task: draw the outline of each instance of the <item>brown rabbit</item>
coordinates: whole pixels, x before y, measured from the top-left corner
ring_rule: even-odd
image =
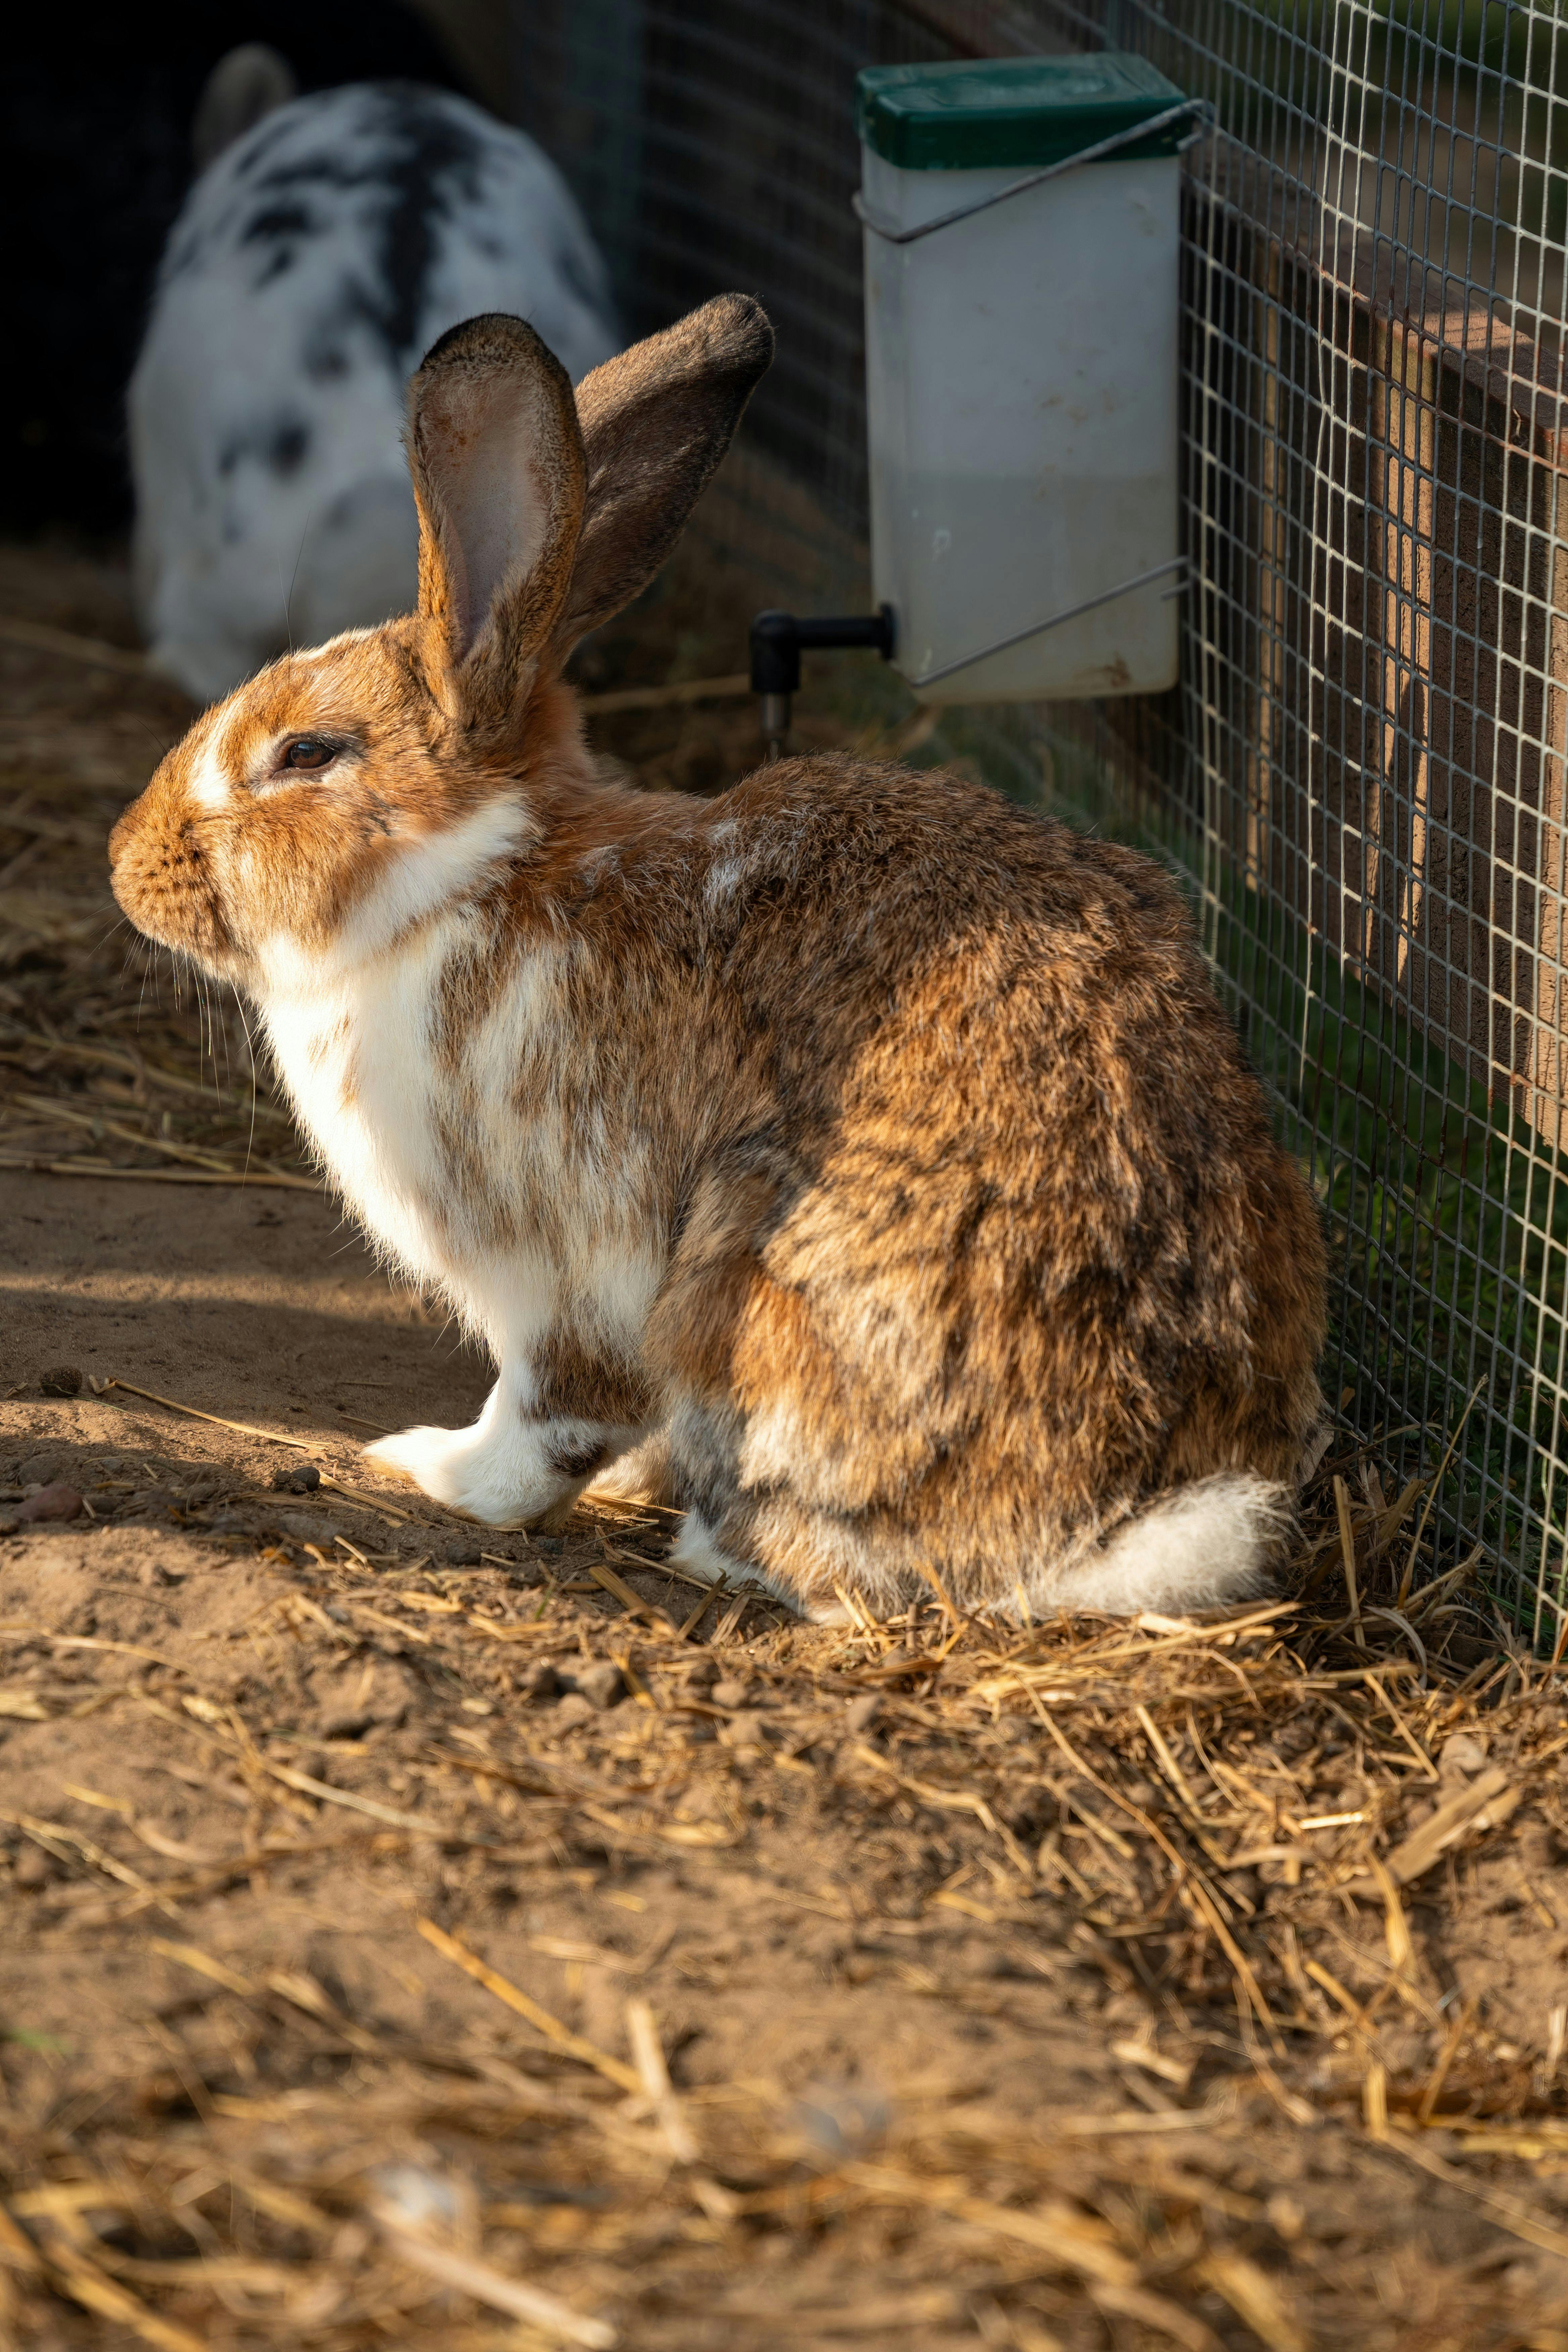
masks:
[[[766,767],[716,800],[650,795],[602,780],[560,672],[574,646],[651,578],[721,455],[773,344],[759,307],[727,296],[572,385],[530,328],[503,315],[473,319],[438,341],[411,385],[409,450],[422,526],[419,613],[277,661],[199,720],[113,833],[114,890],[143,931],[247,992],[321,1161],[388,1260],[441,1293],[495,1354],[497,1383],[472,1429],[413,1429],[368,1449],[443,1502],[489,1523],[558,1518],[595,1474],[649,1482],[687,1513],[676,1559],[689,1570],[757,1580],[815,1616],[837,1614],[838,1587],[885,1612],[940,1580],[960,1607],[1182,1609],[1254,1590],[1290,1513],[1293,1473],[1319,1423],[1325,1257],[1314,1209],[1217,1004],[1177,891],[1145,857],[1024,812],[961,777],[818,756]]]

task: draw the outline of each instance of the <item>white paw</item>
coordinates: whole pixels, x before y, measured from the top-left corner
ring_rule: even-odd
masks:
[[[488,1413],[475,1425],[459,1431],[423,1425],[380,1440],[364,1449],[367,1458],[412,1480],[423,1492],[449,1508],[492,1526],[533,1523],[574,1496],[584,1481],[563,1472],[548,1456],[546,1431],[559,1431],[561,1424],[515,1424],[508,1431],[487,1426]]]

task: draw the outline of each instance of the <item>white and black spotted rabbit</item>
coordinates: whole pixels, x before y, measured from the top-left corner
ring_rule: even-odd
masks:
[[[401,439],[407,378],[444,330],[473,313],[502,310],[526,318],[575,381],[620,345],[605,268],[564,182],[535,143],[458,96],[413,83],[348,86],[269,107],[202,170],[169,239],[129,398],[138,602],[153,663],[202,701],[220,696],[290,643],[310,644],[406,609],[415,602],[418,533]],[[208,93],[245,117],[268,102],[268,77],[225,71],[257,60],[245,51],[219,67]],[[223,109],[205,101],[197,131]],[[269,94],[288,89],[283,68]]]

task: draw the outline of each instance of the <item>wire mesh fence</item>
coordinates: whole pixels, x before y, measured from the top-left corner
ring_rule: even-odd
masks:
[[[1184,536],[1188,563],[1182,684],[1168,696],[944,720],[982,766],[1159,848],[1188,877],[1212,964],[1293,1147],[1310,1165],[1333,1235],[1339,1305],[1325,1383],[1345,1419],[1397,1460],[1452,1454],[1439,1507],[1454,1543],[1483,1545],[1500,1595],[1549,1647],[1568,1629],[1564,1316],[1568,1302],[1568,404],[1560,372],[1568,160],[1568,28],[1552,0],[1025,0],[1013,5],[886,5],[884,0],[548,0],[518,15],[517,113],[564,163],[611,257],[629,328],[645,331],[728,284],[761,292],[780,328],[780,360],[754,414],[750,450],[703,525],[773,593],[840,609],[866,595],[863,383],[853,78],[868,62],[1109,46],[1141,53],[1212,110],[1213,134],[1188,156],[1184,197]]]

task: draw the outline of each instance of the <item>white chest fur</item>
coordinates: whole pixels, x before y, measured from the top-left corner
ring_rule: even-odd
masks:
[[[634,1356],[665,1265],[649,1185],[647,1139],[632,1122],[583,1104],[582,1083],[595,1056],[592,1039],[570,1034],[566,982],[572,950],[548,942],[520,958],[459,1047],[442,1025],[442,1006],[462,976],[469,940],[462,915],[429,921],[417,938],[350,968],[279,975],[259,1000],[271,1047],[298,1116],[349,1207],[389,1258],[415,1281],[439,1289],[500,1357],[526,1351],[562,1315]]]
[[[418,1281],[446,1282],[455,1274],[437,1139],[440,1107],[434,1050],[433,1016],[437,985],[447,946],[439,924],[430,927],[417,947],[304,985],[268,992],[260,1004],[270,1044],[293,1107],[335,1184],[378,1243]]]
[[[461,823],[405,847],[357,904],[337,943],[313,954],[285,935],[263,940],[258,949],[258,1000],[273,1052],[297,1114],[348,1204],[384,1249],[416,1281],[459,1288],[476,1252],[464,1240],[463,1200],[454,1195],[440,1143],[453,1133],[456,1090],[437,1038],[437,1009],[443,979],[484,934],[478,908],[488,875],[526,838],[531,822],[521,802],[508,797],[486,803]]]

